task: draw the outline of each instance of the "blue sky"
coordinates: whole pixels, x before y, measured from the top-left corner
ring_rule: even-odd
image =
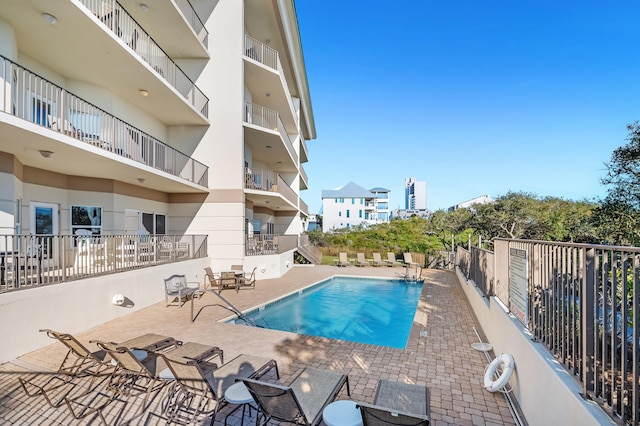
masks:
[[[335,188],[352,181],[366,188],[383,187],[391,190],[391,208],[404,208],[404,179],[410,176],[427,182],[427,208],[437,210],[485,194],[495,197],[511,191],[525,191],[541,196],[556,196],[571,200],[594,199],[606,194],[600,180],[613,150],[626,143],[626,125],[640,119],[640,2],[625,0],[610,2],[581,1],[481,0],[397,0],[392,2],[377,0],[297,0],[296,5],[318,138],[308,142],[310,161],[304,165],[311,187],[302,194],[312,213],[321,210],[321,190]]]

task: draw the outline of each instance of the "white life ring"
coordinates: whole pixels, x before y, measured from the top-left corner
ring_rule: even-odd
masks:
[[[495,392],[501,390],[508,382],[515,367],[515,363],[512,355],[506,353],[502,353],[493,360],[486,368],[484,378],[484,388],[491,392]],[[500,367],[502,371],[499,377],[494,381],[493,379],[499,367]]]

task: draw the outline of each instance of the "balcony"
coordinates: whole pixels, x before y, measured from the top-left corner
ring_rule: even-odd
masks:
[[[159,171],[180,179],[170,183],[167,176],[159,184],[158,189],[179,192],[193,192],[196,185],[203,187],[208,186],[208,167],[118,118],[0,55],[0,70],[4,76],[12,76],[11,81],[5,80],[0,87],[0,111],[31,123],[30,133],[21,122],[12,123],[0,119],[0,128],[14,135],[16,143],[9,144],[4,148],[28,164],[27,155],[41,151],[51,151],[61,158],[74,161],[56,162],[52,160],[46,163],[33,165],[67,174],[112,179],[116,176],[133,183],[142,175],[157,178],[152,171]],[[97,155],[113,161],[95,162]],[[65,136],[54,140],[54,132]],[[150,168],[147,173],[143,173],[145,168]],[[46,128],[46,133],[39,129]]]
[[[266,106],[279,112],[286,128],[297,129],[298,125],[297,115],[279,56],[278,51],[245,34],[244,54],[245,62],[245,82],[253,96],[253,101]]]
[[[308,177],[303,167],[300,164],[300,188],[301,190],[308,189]]]
[[[203,235],[90,235],[86,236],[72,235],[2,235],[0,239],[0,293],[8,292],[67,282],[175,262],[192,259],[207,257],[207,236]]]
[[[301,135],[300,140],[300,161],[301,163],[305,163],[309,161],[308,158],[308,148],[305,140]]]
[[[274,170],[282,172],[297,172],[298,166],[298,158],[290,138],[278,112],[259,105],[247,102],[245,105],[245,140],[251,148],[254,158],[266,163]]]
[[[245,178],[244,187],[247,192],[246,197],[254,203],[254,206],[261,206],[276,210],[285,211],[298,211],[297,205],[298,197],[294,190],[275,172],[271,171],[245,168]]]
[[[248,256],[271,255],[284,253],[294,249],[297,247],[298,239],[297,235],[258,234],[254,234],[245,236],[245,255]]]

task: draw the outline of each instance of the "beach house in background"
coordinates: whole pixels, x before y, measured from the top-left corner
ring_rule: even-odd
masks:
[[[322,190],[322,209],[323,215],[322,232],[331,232],[337,229],[348,228],[359,225],[370,225],[389,221],[389,190],[378,187],[368,190],[353,182],[350,182],[343,186],[332,190]]]
[[[128,312],[111,304],[113,294],[123,294],[134,311],[164,299],[163,279],[175,273],[188,273],[188,279],[202,281],[204,265],[218,272],[242,263],[246,271],[257,267],[257,279],[280,277],[288,270],[301,244],[309,209],[300,194],[309,184],[303,164],[310,160],[306,142],[317,137],[294,0],[238,0],[148,2],[103,0],[45,1],[3,0],[0,9],[0,222],[0,322],[7,324],[19,315],[20,323],[5,337],[20,354],[31,350],[21,340],[22,327],[34,330],[57,318],[56,327],[70,331],[87,328]],[[59,313],[74,311],[73,321]],[[33,312],[28,321],[20,312]],[[74,280],[73,286],[55,284]]]
[[[394,209],[392,217],[394,218],[407,219],[414,216],[421,217],[428,217],[431,213],[427,208],[427,198],[426,181],[419,181],[412,177],[412,178],[405,178],[405,209]]]
[[[473,209],[472,205],[479,204],[487,204],[495,202],[489,195],[483,195],[463,202],[450,207],[447,210],[450,212],[460,208],[464,208]]]

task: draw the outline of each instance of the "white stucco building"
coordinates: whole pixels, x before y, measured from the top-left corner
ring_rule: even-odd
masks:
[[[353,182],[350,182],[343,186],[332,190],[322,190],[322,209],[323,215],[322,228],[323,232],[331,232],[337,229],[345,228],[349,228],[360,225],[370,225],[389,221],[389,190],[382,188],[375,188],[368,190]],[[378,208],[379,201],[382,208],[379,212]]]
[[[427,210],[427,196],[426,181],[419,181],[414,178],[405,178],[405,210]]]
[[[309,211],[301,196],[309,182],[303,166],[309,159],[306,142],[317,137],[294,0],[190,0],[160,1],[68,0],[60,1],[4,0],[0,6],[0,248],[3,267],[0,276],[0,324],[9,324],[20,315],[19,325],[0,327],[0,334],[12,344],[0,352],[0,362],[50,342],[32,331],[51,326],[72,333],[164,300],[164,279],[172,274],[186,274],[189,281],[203,283],[204,266],[220,271],[238,263],[251,272],[255,267],[258,279],[280,277],[291,267]],[[115,293],[131,301],[129,312],[112,304]]]

